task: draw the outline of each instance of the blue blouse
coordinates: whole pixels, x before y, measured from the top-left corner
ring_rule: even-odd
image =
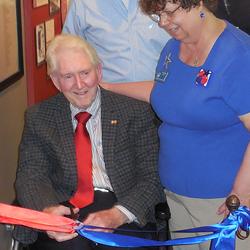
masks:
[[[205,63],[200,67],[189,66],[180,61],[178,57],[180,42],[171,38],[163,50],[157,67],[155,79],[156,83],[151,96],[151,103],[157,114],[163,122],[159,130],[160,144],[159,169],[162,183],[166,189],[181,195],[196,198],[223,198],[231,191],[234,180],[242,161],[243,156],[250,139],[250,134],[238,118],[239,116],[250,112],[250,37],[227,22],[227,26],[215,43]]]

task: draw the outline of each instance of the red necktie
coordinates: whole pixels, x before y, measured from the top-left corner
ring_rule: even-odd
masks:
[[[86,124],[89,119],[91,115],[86,112],[79,112],[75,117],[78,122],[75,132],[76,157],[77,167],[78,181],[77,190],[73,197],[71,198],[69,202],[76,207],[81,208],[87,206],[93,202],[94,193],[92,177],[92,154],[91,143],[88,132],[86,128]]]

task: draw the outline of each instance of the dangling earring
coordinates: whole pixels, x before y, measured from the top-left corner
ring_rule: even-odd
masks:
[[[202,20],[205,16],[205,13],[202,11],[200,11],[200,17]]]

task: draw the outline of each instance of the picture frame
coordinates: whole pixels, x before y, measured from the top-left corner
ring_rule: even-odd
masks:
[[[33,0],[33,6],[34,8],[39,7],[45,5],[49,3],[49,0]]]
[[[36,60],[37,66],[39,66],[45,62],[46,52],[46,48],[45,31],[45,23],[41,23],[37,25],[36,25],[35,29],[35,33],[36,51]]]
[[[62,27],[63,27],[66,17],[68,9],[68,0],[61,0],[61,19]]]
[[[5,35],[0,36],[0,48],[1,52],[0,71],[0,92],[6,88],[17,81],[22,77],[24,72],[23,65],[23,48],[22,44],[21,13],[21,5],[19,0],[13,1],[6,0],[2,0],[0,7],[0,32]]]
[[[48,45],[51,40],[55,37],[55,23],[54,19],[49,19],[51,20],[47,20],[45,23],[45,31],[46,47],[46,51],[48,46]]]
[[[55,13],[59,12],[61,4],[61,0],[49,0],[49,11],[50,15],[54,15]]]

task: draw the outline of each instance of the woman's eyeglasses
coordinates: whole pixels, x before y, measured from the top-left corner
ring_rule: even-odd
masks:
[[[152,14],[151,13],[150,18],[157,23],[159,23],[161,19],[169,17],[171,18],[174,14],[181,6],[180,4],[177,8],[172,11],[166,10],[161,11],[159,14]]]

